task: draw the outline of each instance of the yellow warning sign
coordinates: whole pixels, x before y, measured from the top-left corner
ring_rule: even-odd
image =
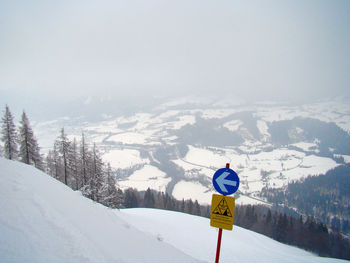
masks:
[[[234,213],[235,201],[234,197],[215,194],[212,195],[211,211],[210,226],[228,230],[232,230],[233,225]]]

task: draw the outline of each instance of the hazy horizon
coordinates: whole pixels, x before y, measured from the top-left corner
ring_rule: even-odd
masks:
[[[39,0],[19,3],[5,0],[0,3],[0,103],[21,108],[34,107],[38,108],[55,107],[79,100],[84,102],[89,96],[118,98],[121,102],[126,98],[136,104],[143,100],[151,100],[156,97],[195,95],[233,97],[237,96],[251,102],[262,100],[304,101],[337,96],[349,97],[350,71],[350,1],[344,1],[234,1],[107,1],[70,1],[48,2]]]

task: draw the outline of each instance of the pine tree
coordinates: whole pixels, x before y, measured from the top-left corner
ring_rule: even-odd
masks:
[[[68,185],[69,172],[70,168],[69,165],[70,165],[69,161],[70,151],[70,142],[67,137],[64,131],[64,128],[62,128],[60,134],[60,135],[56,141],[55,144],[57,147],[60,158],[62,160],[63,170],[64,183],[67,185]]]
[[[125,190],[124,201],[124,206],[127,208],[134,208],[138,207],[139,203],[138,199],[138,193],[135,189],[129,188]]]
[[[52,150],[49,150],[49,151],[46,157],[46,173],[53,177],[55,177],[55,164],[54,155]]]
[[[104,184],[103,171],[103,163],[95,143],[94,143],[93,147],[92,158],[92,167],[91,172],[92,170],[92,176],[90,180],[90,182],[91,196],[92,200],[99,202],[101,199]]]
[[[62,164],[60,159],[59,154],[57,147],[57,145],[55,142],[53,152],[54,170],[54,178],[56,178],[57,180],[64,181],[61,179],[62,169]]]
[[[193,214],[194,205],[192,199],[190,199],[186,201],[185,212],[185,213],[192,214]]]
[[[125,200],[123,191],[119,188],[117,188],[117,198],[118,196],[117,203],[117,208],[124,208],[124,206]]]
[[[43,170],[44,166],[43,163],[43,159],[40,153],[40,149],[38,145],[37,141],[34,135],[25,111],[23,111],[22,118],[20,122],[18,141],[20,147],[19,154],[20,161],[30,165],[33,165],[38,168],[42,170]]]
[[[31,164],[32,162],[32,157],[31,159],[32,152],[31,147],[32,149],[32,144],[33,132],[29,124],[29,121],[27,117],[25,112],[23,110],[22,118],[20,122],[19,133],[18,140],[20,148],[19,153],[19,160],[27,164]]]
[[[15,127],[14,123],[14,119],[12,115],[8,106],[6,104],[5,113],[2,119],[1,140],[3,141],[4,145],[3,147],[4,157],[11,160],[16,160],[18,152],[16,127]]]
[[[112,208],[117,208],[121,207],[122,198],[116,186],[116,180],[113,174],[110,164],[108,163],[107,167],[106,168],[106,182],[104,194],[103,199],[101,202],[105,205]]]
[[[34,136],[33,145],[33,151],[32,160],[34,164],[35,167],[43,171],[45,170],[45,164],[43,155],[40,152],[40,148]]]
[[[69,158],[71,163],[71,167],[72,179],[74,180],[74,184],[72,184],[72,188],[75,190],[77,190],[79,189],[81,184],[81,180],[79,170],[79,159],[77,145],[77,144],[75,137],[71,145],[70,156]]]
[[[148,188],[145,193],[144,198],[144,206],[147,208],[154,208],[155,204],[155,201],[154,196],[150,188],[148,186]]]
[[[183,198],[179,207],[179,211],[181,212],[185,212],[185,202],[184,198]]]
[[[84,133],[82,133],[82,137],[80,147],[80,167],[82,182],[82,187],[84,187],[87,185],[89,178],[88,159],[89,161],[89,150],[87,145],[85,139]]]
[[[200,206],[197,200],[195,200],[194,205],[194,209],[193,214],[196,215],[200,216],[201,215]]]

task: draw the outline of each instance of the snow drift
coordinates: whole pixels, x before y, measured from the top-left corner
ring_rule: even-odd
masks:
[[[30,166],[0,158],[0,262],[37,262],[94,262],[98,263],[109,262],[168,262],[214,262],[216,245],[217,231],[209,226],[209,220],[204,218],[174,212],[151,209],[129,209],[120,211],[109,209],[86,198],[45,174]],[[244,229],[234,226],[233,231],[224,231],[220,262],[270,262],[346,262],[341,260],[318,257],[302,250],[279,243],[266,237]]]

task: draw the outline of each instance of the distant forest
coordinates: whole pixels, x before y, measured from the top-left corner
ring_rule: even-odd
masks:
[[[334,123],[330,122],[330,123],[321,121],[316,119],[306,118],[299,118],[301,117],[290,120],[285,120],[276,122],[272,122],[269,126],[269,132],[271,135],[272,142],[276,145],[287,145],[295,143],[299,141],[311,141],[318,140],[320,144],[319,145],[320,156],[327,156],[333,159],[333,153],[344,154],[350,154],[350,134],[339,127]],[[302,129],[302,132],[297,132],[298,127]],[[329,150],[333,148],[333,151]]]
[[[273,203],[276,208],[284,205],[288,207],[294,207],[301,213],[313,216],[333,229],[338,229],[342,232],[348,234],[350,233],[350,164],[344,164],[329,171],[324,175],[314,176],[310,176],[300,181],[290,183],[285,189],[274,189],[264,188],[262,191],[261,196],[266,198],[268,202]]]
[[[210,206],[200,205],[197,200],[176,200],[167,193],[153,191],[149,189],[143,192],[132,189],[121,190],[117,186],[115,173],[108,164],[103,163],[98,147],[87,143],[83,132],[80,141],[69,140],[63,127],[52,148],[45,157],[40,153],[40,149],[26,113],[24,111],[18,128],[14,124],[14,119],[7,104],[1,123],[1,135],[0,156],[13,160],[17,160],[36,167],[75,190],[81,191],[87,198],[111,208],[129,208],[142,207],[163,209],[182,212],[199,216],[210,217]],[[350,242],[337,229],[348,229],[348,223],[344,223],[341,218],[349,217],[349,175],[350,167],[346,165],[335,169],[323,176],[306,178],[303,183],[293,183],[288,186],[287,191],[266,189],[263,194],[271,202],[278,203],[284,199],[288,205],[296,207],[307,214],[331,220],[332,228],[328,228],[322,221],[316,220],[314,216],[303,217],[296,214],[293,215],[275,211],[265,206],[236,206],[234,224],[261,233],[281,242],[299,247],[316,253],[322,256],[341,258],[350,260]],[[335,213],[342,217],[334,217]]]

